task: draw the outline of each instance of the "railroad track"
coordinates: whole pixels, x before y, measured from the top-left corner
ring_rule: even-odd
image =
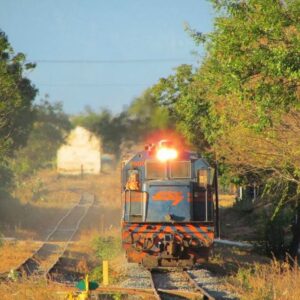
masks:
[[[175,269],[155,269],[150,271],[136,264],[128,264],[128,270],[127,279],[117,285],[108,287],[102,287],[93,292],[94,295],[106,293],[108,294],[117,292],[122,294],[133,295],[138,295],[145,299],[161,299],[165,300],[172,299],[223,299],[232,300],[238,298],[222,290],[222,288],[218,278],[211,275],[209,271],[202,269],[198,269],[186,271]],[[70,209],[59,221],[55,227],[46,238],[42,246],[29,258],[20,265],[16,270],[20,276],[28,277],[31,276],[43,276],[47,279],[64,284],[73,284],[80,279],[83,275],[73,270],[75,262],[69,259],[66,254],[69,245],[79,228],[82,221],[95,201],[94,196],[85,192],[81,197],[79,202]],[[8,276],[0,276],[4,279]]]
[[[181,270],[152,270],[151,274],[153,282],[153,287],[156,292],[156,298],[165,300],[172,299],[207,299],[212,300],[216,299],[205,290],[198,285],[192,278],[188,272]]]
[[[195,299],[199,294],[195,292],[194,288],[187,279],[182,272],[178,271],[160,270],[151,270],[151,274],[153,282],[153,287],[157,294],[157,299]]]
[[[96,293],[104,293],[109,291],[113,291],[129,295],[133,294],[141,296],[144,299],[161,299],[165,300],[172,299],[219,299],[225,299],[229,300],[238,299],[237,297],[226,292],[222,286],[220,279],[214,276],[208,271],[204,269],[188,270],[188,271],[176,269],[177,268],[154,269],[150,271],[137,264],[128,263],[124,272],[126,275],[126,279],[114,286],[107,288],[103,288],[97,289]]]
[[[20,277],[40,276],[44,276],[47,278],[51,278],[51,272],[60,259],[60,258],[65,252],[77,231],[82,221],[90,208],[94,203],[95,199],[94,195],[87,193],[83,193],[78,203],[71,208],[58,222],[53,230],[49,233],[41,247],[30,257],[23,262],[16,270]]]
[[[239,298],[231,293],[225,290],[223,285],[222,278],[215,276],[208,270],[201,268],[190,270],[184,272],[185,275],[194,287],[203,294],[203,299],[209,299],[209,300],[213,299],[220,300],[218,299],[231,300],[238,300]]]

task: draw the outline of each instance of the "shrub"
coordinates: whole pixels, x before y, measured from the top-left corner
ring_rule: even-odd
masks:
[[[235,293],[239,294],[241,299],[280,299],[285,300],[300,299],[300,269],[296,262],[292,267],[289,263],[290,259],[285,260],[287,261],[281,262],[274,260],[270,264],[262,265],[257,264],[253,267],[249,269],[241,268],[235,277],[230,278],[231,286]]]
[[[98,237],[98,238],[94,240],[93,245],[96,252],[97,257],[101,259],[102,260],[110,260],[114,258],[119,254],[121,253],[121,242],[119,237],[107,236],[109,237]]]

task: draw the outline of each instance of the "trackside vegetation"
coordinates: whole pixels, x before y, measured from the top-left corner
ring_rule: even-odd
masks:
[[[159,104],[169,109],[170,114],[176,121],[176,126],[200,151],[205,152],[211,157],[218,159],[223,167],[223,176],[235,183],[259,187],[260,195],[260,204],[268,207],[266,218],[269,222],[265,238],[269,240],[268,249],[277,250],[275,255],[284,255],[287,250],[294,258],[300,241],[300,154],[299,150],[300,140],[300,98],[300,6],[297,0],[279,1],[253,0],[243,1],[225,0],[217,1],[211,0],[217,15],[212,33],[204,34],[187,26],[187,30],[197,45],[203,46],[207,54],[198,68],[187,65],[179,66],[173,75],[160,79],[158,83],[151,88]],[[269,237],[267,233],[274,232],[275,227],[280,228],[293,237],[284,248],[285,240]]]
[[[0,178],[1,176],[0,185],[3,188],[9,185],[12,175],[10,171],[8,160],[14,155],[15,150],[25,145],[33,124],[34,116],[33,102],[37,93],[37,89],[35,87],[26,76],[26,73],[35,68],[34,64],[29,63],[25,63],[25,55],[22,53],[15,53],[4,32],[0,31]]]
[[[257,197],[247,210],[250,226],[257,226],[259,245],[264,247],[264,252],[279,259],[271,263],[240,268],[230,277],[227,284],[244,299],[300,299],[299,293],[300,195],[300,0],[209,0],[214,7],[216,16],[213,29],[210,33],[202,33],[186,24],[185,30],[205,54],[199,66],[179,65],[170,76],[161,79],[137,98],[119,114],[113,114],[108,108],[96,112],[89,108],[79,115],[68,117],[60,103],[53,103],[47,95],[39,101],[35,101],[38,90],[26,76],[35,69],[35,64],[27,62],[24,53],[16,53],[4,32],[0,30],[0,199],[11,199],[3,193],[13,191],[14,184],[19,187],[39,169],[54,167],[56,151],[72,128],[80,124],[101,137],[105,152],[120,156],[125,143],[139,144],[154,132],[171,129],[182,135],[196,151],[206,156],[212,163],[217,160],[223,183],[257,188]],[[106,259],[113,260],[120,256],[120,240],[114,236],[106,237],[94,239],[93,246],[96,254],[100,260]],[[24,282],[16,285],[16,292],[21,297],[34,295],[36,288],[44,299],[52,298],[43,283],[29,283],[33,288],[27,289]],[[46,193],[42,181],[38,180],[32,187],[33,200],[37,202]],[[100,266],[90,275],[101,281],[102,272]],[[243,203],[238,203],[234,209],[242,211]],[[8,284],[5,289],[10,290],[12,285]]]
[[[299,268],[296,264],[291,267],[290,262],[281,262],[274,260],[271,264],[265,265],[256,264],[251,268],[241,268],[235,276],[230,278],[227,287],[232,289],[240,295],[241,299],[280,299],[285,300],[299,299],[300,295],[299,285],[300,279],[300,273]]]

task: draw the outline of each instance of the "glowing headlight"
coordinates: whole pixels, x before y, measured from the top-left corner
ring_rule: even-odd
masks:
[[[166,148],[162,148],[157,151],[157,157],[160,161],[164,161],[174,159],[176,159],[178,155],[177,151],[174,149]]]

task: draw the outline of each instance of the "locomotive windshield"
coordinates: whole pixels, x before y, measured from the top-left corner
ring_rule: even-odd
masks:
[[[154,161],[147,161],[146,164],[146,178],[149,179],[162,179],[166,178],[166,163],[162,162]]]
[[[174,179],[186,179],[191,178],[191,162],[189,161],[171,161],[167,163],[166,162],[154,161],[147,161],[146,164],[146,179],[150,180],[151,179],[166,179],[167,177]],[[168,177],[167,175],[167,169],[168,171]]]
[[[191,178],[191,162],[189,161],[174,161],[170,162],[170,177],[173,178],[182,178],[180,179],[187,178]]]

